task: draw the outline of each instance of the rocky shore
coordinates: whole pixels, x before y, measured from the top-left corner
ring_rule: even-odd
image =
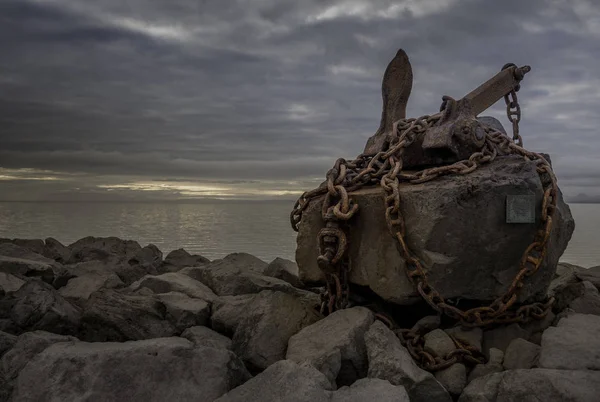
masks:
[[[301,283],[296,263],[278,258],[268,263],[243,252],[212,261],[181,249],[164,256],[157,247],[122,239],[86,237],[66,247],[56,240],[0,239],[0,401],[195,401],[243,402],[307,401],[394,401],[431,402],[570,401],[593,402],[600,400],[600,266],[588,269],[560,263],[547,292],[557,298],[552,313],[542,320],[523,325],[513,324],[483,330],[454,327],[424,310],[414,318],[414,325],[425,338],[425,349],[437,355],[447,355],[458,347],[452,338],[469,342],[486,356],[486,363],[468,367],[460,362],[433,374],[419,368],[396,336],[368,307],[357,306],[322,317],[319,313],[320,289]]]

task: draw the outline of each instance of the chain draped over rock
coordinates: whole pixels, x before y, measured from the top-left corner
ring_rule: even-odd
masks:
[[[505,96],[508,116],[513,125],[513,142],[503,133],[486,126],[486,137],[483,147],[467,159],[449,165],[425,169],[414,173],[403,172],[403,151],[442,118],[443,113],[399,120],[394,125],[389,148],[374,155],[362,154],[350,162],[340,157],[326,176],[326,181],[317,188],[304,194],[298,199],[290,216],[293,229],[298,232],[302,215],[311,200],[323,196],[322,217],[326,225],[318,234],[319,255],[317,264],[326,277],[326,290],[322,297],[321,312],[329,314],[336,310],[347,307],[349,296],[349,263],[347,255],[348,241],[345,229],[359,207],[348,194],[364,187],[379,184],[385,192],[386,222],[391,235],[398,241],[400,253],[406,264],[406,273],[410,281],[426,302],[438,312],[456,320],[464,327],[482,327],[499,324],[522,323],[544,318],[551,309],[554,299],[516,307],[517,294],[525,279],[537,273],[545,257],[557,202],[558,189],[555,176],[548,161],[541,155],[524,149],[518,127],[521,116],[515,90]],[[463,310],[446,303],[444,298],[428,283],[427,275],[420,260],[410,249],[406,240],[406,227],[400,210],[401,202],[399,186],[402,181],[414,184],[431,181],[441,176],[453,174],[469,174],[482,165],[493,161],[499,155],[519,155],[528,161],[534,162],[544,190],[541,215],[542,225],[521,258],[519,271],[507,290],[489,305]],[[444,369],[459,361],[472,364],[484,363],[483,355],[474,348],[454,338],[457,349],[446,356],[433,356],[423,350],[424,340],[422,335],[409,330],[397,329],[389,319],[377,313],[380,319],[393,328],[403,344],[422,368],[431,371]]]

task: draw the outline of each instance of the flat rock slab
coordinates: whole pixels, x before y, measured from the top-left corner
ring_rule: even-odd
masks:
[[[596,402],[600,393],[600,372],[590,371],[556,370],[546,369],[519,369],[494,374],[476,379],[467,386],[460,397],[459,402],[548,402]]]
[[[409,396],[404,387],[392,385],[389,381],[372,378],[365,378],[357,381],[349,387],[345,386],[332,393],[331,402],[362,402],[366,401],[389,402],[410,402]]]
[[[407,242],[412,251],[420,258],[428,272],[429,283],[445,297],[487,301],[495,299],[508,289],[519,269],[519,262],[541,224],[542,186],[534,164],[519,157],[500,157],[470,174],[445,176],[430,182],[419,184],[400,184],[401,210],[407,229]],[[359,206],[359,213],[352,219],[348,233],[350,267],[350,281],[355,284],[369,287],[385,300],[400,304],[409,304],[420,298],[405,274],[405,262],[399,255],[397,240],[389,234],[385,219],[384,191],[378,186],[360,190],[349,194]],[[559,258],[565,250],[574,229],[574,221],[560,193],[547,255],[538,272],[526,281],[520,293],[519,302],[544,298]],[[318,249],[317,234],[324,225],[321,214],[322,197],[312,201],[304,212],[297,239],[296,260],[299,266],[301,280],[306,283],[323,282],[324,277],[317,264]],[[507,195],[535,194],[536,224],[506,224],[506,203]]]
[[[13,399],[23,401],[72,401],[81,400],[147,402],[180,401],[211,402],[250,378],[242,363],[231,351],[221,349],[198,347],[183,338],[163,338],[135,342],[115,343],[99,343],[71,342],[52,345],[36,356],[20,373],[17,379]]]
[[[332,384],[345,385],[351,384],[358,379],[366,376],[368,369],[367,352],[365,344],[364,335],[374,320],[374,314],[365,307],[354,307],[349,309],[339,310],[319,321],[304,328],[289,339],[286,358],[301,364],[309,364],[323,373]]]
[[[529,369],[536,366],[539,358],[540,346],[521,338],[519,338],[512,341],[507,348],[504,358],[503,365],[506,370],[516,369]]]
[[[202,326],[195,326],[186,329],[180,336],[187,339],[196,345],[201,346],[232,350],[232,340],[209,328]]]
[[[561,319],[556,327],[550,327],[543,333],[542,338],[539,362],[539,367],[545,368],[567,370],[600,370],[600,316],[585,314],[572,314],[567,317]]]
[[[176,272],[170,272],[155,276],[151,275],[145,276],[141,279],[130,286],[131,291],[135,291],[143,287],[148,288],[155,293],[160,293],[177,292],[186,294],[190,297],[204,300],[211,303],[217,298],[211,289],[201,282],[194,279],[186,275]]]

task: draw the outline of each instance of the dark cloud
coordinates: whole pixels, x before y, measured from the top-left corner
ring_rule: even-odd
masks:
[[[237,192],[256,195],[252,188],[273,195],[314,186],[338,157],[353,157],[362,151],[365,141],[377,129],[381,106],[380,84],[383,71],[398,47],[405,48],[412,62],[415,79],[407,114],[415,116],[436,112],[443,94],[460,98],[496,72],[506,61],[533,66],[519,95],[524,114],[521,129],[527,149],[551,154],[564,194],[600,194],[600,142],[597,138],[600,78],[600,8],[594,0],[566,2],[546,0],[519,1],[429,0],[391,2],[386,0],[293,1],[267,0],[250,4],[240,1],[149,1],[3,0],[0,4],[0,167],[10,170],[0,182],[1,199],[62,197],[69,194],[145,197],[150,192],[134,185],[143,182],[197,183],[193,194],[203,194],[202,186],[222,183],[228,196]],[[16,176],[19,168],[26,168],[84,175],[44,181]],[[153,197],[185,196],[187,186],[151,191]],[[487,112],[508,124],[501,101]]]

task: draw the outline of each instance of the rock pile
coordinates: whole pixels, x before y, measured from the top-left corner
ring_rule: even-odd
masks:
[[[86,237],[67,247],[53,239],[39,240],[0,239],[0,401],[246,401],[326,401],[331,402],[354,401],[539,401],[596,401],[600,392],[600,301],[600,266],[589,270],[561,263],[548,291],[558,299],[553,314],[540,322],[481,330],[450,327],[436,316],[419,317],[415,326],[424,334],[426,351],[445,355],[457,348],[452,339],[466,340],[487,355],[487,362],[474,367],[457,364],[432,374],[419,368],[394,333],[363,305],[338,311],[324,318],[318,312],[320,300],[317,289],[309,289],[299,280],[296,264],[278,258],[269,264],[248,254],[238,253],[213,261],[177,249],[164,258],[158,248],[120,239]]]

